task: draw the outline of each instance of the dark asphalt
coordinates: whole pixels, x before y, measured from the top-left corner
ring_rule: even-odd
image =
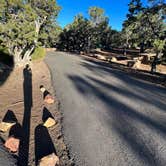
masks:
[[[79,56],[69,54],[60,52],[50,52],[45,60],[51,70],[53,83],[57,96],[61,103],[61,109],[64,115],[63,122],[65,141],[70,150],[71,155],[75,160],[77,166],[166,166],[166,89],[158,86],[130,76],[124,72],[116,70],[110,67],[103,66],[98,62],[92,61]]]

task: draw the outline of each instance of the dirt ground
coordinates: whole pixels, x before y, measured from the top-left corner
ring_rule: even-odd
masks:
[[[103,56],[103,58],[109,58],[122,56],[121,57],[125,56],[121,53],[116,53],[105,51],[101,51],[100,49],[96,49],[95,51],[95,55],[94,53],[88,54],[93,57],[93,56],[97,55],[95,56]],[[166,65],[165,65],[159,64],[161,65],[157,65],[156,68],[156,72],[160,74],[166,74]],[[137,69],[139,70],[143,70],[149,72],[151,71],[151,65],[149,64],[145,64],[141,63]],[[115,62],[113,63],[121,64],[127,66],[128,60],[128,59],[124,60],[118,60]],[[135,54],[134,56],[128,53],[126,56],[130,59],[132,59],[138,57],[138,55],[136,56]],[[147,53],[146,55],[148,55]],[[132,51],[133,53],[133,50]]]
[[[62,166],[66,165],[67,166],[72,165],[72,161],[68,158],[68,151],[63,141],[63,137],[61,131],[61,118],[62,120],[61,114],[58,109],[59,104],[55,97],[56,104],[48,105],[43,102],[43,98],[42,94],[39,89],[40,85],[44,85],[51,94],[55,95],[53,88],[51,84],[51,77],[48,69],[46,65],[43,61],[38,61],[40,62],[36,62],[30,66],[32,71],[31,77],[27,77],[25,72],[23,68],[16,69],[10,73],[10,75],[7,79],[4,84],[0,86],[0,120],[1,122],[8,110],[13,111],[18,121],[22,126],[23,130],[25,129],[27,134],[25,139],[29,140],[28,141],[26,147],[25,154],[16,154],[19,160],[19,165],[26,165],[25,162],[28,158],[28,165],[32,166],[35,165],[35,155],[36,157],[35,150],[35,130],[38,125],[43,123],[42,119],[43,115],[43,110],[48,110],[46,111],[52,114],[52,115],[58,123],[53,127],[48,129],[49,135],[52,141],[57,154],[60,159],[60,165]],[[4,140],[9,135],[1,133],[1,136]],[[29,84],[28,82],[27,78],[29,79]],[[31,104],[28,106],[28,102]],[[26,153],[30,155],[26,156]],[[27,102],[23,102],[26,101],[27,99]],[[24,151],[21,152],[24,153]]]

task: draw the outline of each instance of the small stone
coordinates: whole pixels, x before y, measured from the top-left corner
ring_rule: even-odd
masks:
[[[5,132],[6,132],[14,125],[16,124],[14,123],[1,122],[0,125],[0,131]]]
[[[54,99],[49,93],[44,99],[44,101],[48,104],[53,104],[54,103]]]
[[[54,154],[54,153],[51,154],[42,158],[39,163],[39,166],[58,166],[59,164],[59,157]]]
[[[133,66],[134,69],[139,69],[141,64],[141,61],[139,60],[137,60]]]
[[[97,58],[101,60],[106,60],[106,57],[102,55],[97,55]]]
[[[117,58],[116,57],[112,57],[111,62],[117,62]]]
[[[45,122],[43,125],[44,126],[48,128],[53,126],[57,123],[56,122],[53,118],[49,117]]]
[[[20,140],[16,138],[12,137],[10,137],[6,140],[5,144],[4,144],[7,149],[12,152],[17,152],[19,148]]]
[[[43,94],[46,89],[42,86],[41,85],[40,90]]]

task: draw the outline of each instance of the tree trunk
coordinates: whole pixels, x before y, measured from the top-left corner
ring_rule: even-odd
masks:
[[[19,50],[18,52],[18,49],[15,49],[14,54],[14,63],[15,67],[20,67],[25,65],[29,63],[31,59],[31,54],[33,51],[35,47],[36,46],[33,46],[25,52],[24,55],[22,55],[23,51],[24,50]]]
[[[23,61],[26,63],[27,61],[27,63],[31,60],[31,56],[30,56],[33,51],[35,47],[36,46],[32,46],[32,48],[28,49],[25,53],[23,57]]]
[[[140,53],[144,53],[144,42],[141,42],[140,47]]]
[[[14,62],[14,66],[17,67],[21,65],[21,59],[20,54],[17,53],[13,55]]]
[[[157,72],[156,71],[156,67],[159,53],[157,52],[155,57],[152,63],[151,68],[151,73]]]

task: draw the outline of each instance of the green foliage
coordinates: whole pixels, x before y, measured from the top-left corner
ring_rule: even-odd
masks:
[[[61,8],[57,5],[55,0],[33,0],[29,1],[21,0],[1,0],[0,3],[0,41],[1,45],[3,45],[8,48],[9,53],[14,56],[15,62],[15,63],[19,63],[22,61],[26,61],[30,60],[30,56],[33,51],[37,46],[41,45],[45,45],[45,41],[50,39],[49,43],[53,42],[54,43],[56,36],[54,38],[50,37],[50,33],[52,29],[57,30],[55,21],[60,9]]]
[[[155,5],[152,5],[147,7],[143,7],[140,1],[141,0],[131,0],[130,4],[129,5],[129,14],[127,14],[127,19],[124,23],[123,25],[123,29],[122,34],[123,32],[123,37],[125,40],[126,45],[129,46],[137,45],[137,46],[141,45],[143,47],[147,46],[147,47],[156,45],[153,43],[157,40],[164,40],[164,37],[166,33],[166,26],[164,22],[163,12],[164,10],[163,5],[159,4],[160,3],[155,3]]]
[[[161,52],[163,49],[166,43],[166,41],[164,40],[155,39],[153,45],[156,52]]]
[[[8,54],[9,55],[8,49],[2,46],[0,46],[0,56],[3,54]]]
[[[104,10],[101,8],[94,6],[95,7],[90,7],[88,12],[89,14],[92,25],[95,26],[98,24],[99,24],[104,21],[105,21],[106,16],[105,18],[104,14]]]
[[[51,24],[41,30],[40,35],[38,41],[39,45],[42,45],[48,48],[51,47],[56,47],[57,44],[59,40],[59,36],[62,31],[62,28],[59,26],[55,24]]]
[[[60,39],[57,47],[62,50],[66,50],[74,52],[87,51],[89,48],[90,40],[92,36],[92,29],[88,20],[82,17],[84,16],[81,15],[79,15],[75,17],[74,22],[66,27],[60,35]]]
[[[106,40],[107,38],[107,43],[105,44],[107,47],[107,49],[109,49],[113,47],[121,47],[123,45],[124,41],[122,39],[122,33],[115,30],[110,30],[109,35],[108,39],[107,37]]]
[[[35,51],[33,52],[31,58],[32,56],[32,61],[37,60],[43,59],[45,57],[46,53],[46,52],[45,48],[41,47],[39,47],[35,48]]]
[[[114,42],[110,41],[112,33],[111,27],[108,26],[109,22],[108,18],[104,16],[104,10],[100,8],[96,7],[92,7],[89,9],[90,19],[91,20],[89,20],[85,18],[80,14],[76,16],[73,22],[67,26],[65,28],[61,34],[60,35],[60,39],[58,44],[58,48],[64,50],[72,51],[76,52],[85,51],[87,52],[94,48],[107,48],[112,44],[109,44]],[[111,38],[114,39],[116,38]]]

